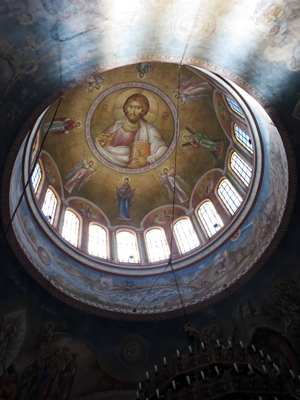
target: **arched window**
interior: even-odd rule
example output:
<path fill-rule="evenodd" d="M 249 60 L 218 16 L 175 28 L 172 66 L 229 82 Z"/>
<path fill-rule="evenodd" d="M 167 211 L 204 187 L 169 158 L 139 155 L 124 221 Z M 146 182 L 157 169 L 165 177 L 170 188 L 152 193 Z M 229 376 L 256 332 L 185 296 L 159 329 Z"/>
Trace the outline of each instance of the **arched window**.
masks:
<path fill-rule="evenodd" d="M 250 136 L 237 125 L 235 123 L 234 127 L 234 131 L 236 139 L 252 154 L 253 154 L 253 147 L 252 142 Z"/>
<path fill-rule="evenodd" d="M 36 164 L 31 177 L 31 181 L 34 192 L 35 193 L 37 192 L 41 179 L 42 174 L 41 173 L 41 169 L 39 163 L 36 163 Z"/>
<path fill-rule="evenodd" d="M 241 197 L 231 184 L 228 179 L 223 179 L 218 188 L 218 194 L 228 210 L 233 215 L 236 211 L 242 202 L 242 198 Z"/>
<path fill-rule="evenodd" d="M 79 219 L 72 211 L 68 210 L 66 210 L 64 215 L 64 219 L 62 231 L 62 237 L 74 246 L 76 247 L 78 246 L 79 228 Z"/>
<path fill-rule="evenodd" d="M 183 254 L 199 246 L 200 244 L 199 240 L 197 236 L 190 220 L 191 219 L 184 218 L 175 223 L 174 228 L 174 232 L 179 248 L 181 254 Z"/>
<path fill-rule="evenodd" d="M 156 228 L 157 229 L 152 229 L 147 232 L 145 236 L 146 236 L 146 240 L 148 252 L 148 254 L 150 262 L 155 262 L 169 258 L 170 252 L 166 239 L 164 231 Z"/>
<path fill-rule="evenodd" d="M 219 231 L 224 225 L 222 220 L 220 217 L 211 201 L 207 201 L 201 205 L 198 210 L 198 215 L 209 237 L 211 237 Z"/>
<path fill-rule="evenodd" d="M 117 233 L 117 249 L 118 259 L 120 262 L 133 263 L 137 263 L 139 262 L 138 251 L 137 247 L 136 238 L 134 234 L 130 232 L 126 231 L 121 231 Z"/>
<path fill-rule="evenodd" d="M 231 109 L 236 113 L 243 118 L 244 118 L 244 116 L 241 109 L 235 101 L 228 97 L 226 97 L 228 103 Z"/>
<path fill-rule="evenodd" d="M 232 155 L 231 160 L 231 166 L 233 170 L 244 183 L 248 188 L 251 179 L 252 173 L 252 168 L 248 166 L 248 165 L 235 151 Z"/>
<path fill-rule="evenodd" d="M 53 191 L 49 188 L 48 187 L 46 194 L 42 209 L 42 211 L 45 217 L 52 226 L 54 220 L 56 208 L 57 206 L 57 199 Z"/>
<path fill-rule="evenodd" d="M 91 255 L 107 259 L 107 234 L 106 230 L 98 225 L 94 224 L 90 224 L 89 227 L 89 234 L 88 251 Z"/>

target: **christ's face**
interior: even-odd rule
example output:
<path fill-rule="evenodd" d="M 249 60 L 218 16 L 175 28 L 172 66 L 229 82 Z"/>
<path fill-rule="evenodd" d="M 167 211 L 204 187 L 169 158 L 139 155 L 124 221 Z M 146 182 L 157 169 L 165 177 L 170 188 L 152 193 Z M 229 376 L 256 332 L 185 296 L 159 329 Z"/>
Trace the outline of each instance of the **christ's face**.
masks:
<path fill-rule="evenodd" d="M 142 107 L 140 103 L 136 101 L 133 101 L 127 106 L 126 111 L 126 116 L 129 121 L 135 123 L 133 122 L 138 122 L 141 118 L 143 114 L 143 112 Z"/>

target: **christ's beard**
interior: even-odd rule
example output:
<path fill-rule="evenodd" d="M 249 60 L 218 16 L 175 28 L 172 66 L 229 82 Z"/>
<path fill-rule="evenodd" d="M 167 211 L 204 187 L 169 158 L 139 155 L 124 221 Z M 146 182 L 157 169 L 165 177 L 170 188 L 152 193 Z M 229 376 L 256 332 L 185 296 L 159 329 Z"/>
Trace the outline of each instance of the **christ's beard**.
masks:
<path fill-rule="evenodd" d="M 127 119 L 131 122 L 137 122 L 142 118 L 135 115 L 136 114 L 132 114 L 128 115 L 127 113 Z"/>

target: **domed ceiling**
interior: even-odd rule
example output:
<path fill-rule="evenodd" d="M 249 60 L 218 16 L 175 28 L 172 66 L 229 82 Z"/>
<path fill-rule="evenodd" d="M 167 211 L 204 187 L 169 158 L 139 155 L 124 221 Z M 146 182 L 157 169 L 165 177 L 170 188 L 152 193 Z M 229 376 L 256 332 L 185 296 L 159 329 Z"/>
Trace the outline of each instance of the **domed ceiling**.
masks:
<path fill-rule="evenodd" d="M 96 71 L 55 101 L 37 123 L 26 143 L 20 148 L 13 171 L 10 192 L 11 214 L 16 206 L 17 193 L 21 193 L 37 157 L 42 169 L 42 187 L 35 195 L 29 186 L 18 210 L 18 219 L 13 224 L 15 235 L 26 257 L 24 265 L 39 282 L 64 301 L 88 311 L 118 318 L 148 318 L 149 314 L 154 318 L 163 318 L 182 312 L 182 301 L 187 309 L 194 310 L 231 292 L 251 276 L 262 264 L 262 256 L 274 238 L 283 215 L 287 198 L 288 174 L 285 150 L 279 133 L 268 116 L 257 102 L 235 84 L 203 69 L 153 62 L 136 64 L 101 72 Z M 160 228 L 172 250 L 173 268 L 169 265 L 167 259 L 152 263 L 148 255 L 144 234 L 152 228 Z M 173 223 L 183 218 L 190 219 L 201 244 L 186 252 L 181 252 L 172 232 Z M 118 232 L 124 230 L 136 234 L 140 258 L 136 264 L 119 262 L 116 241 Z M 225 226 L 211 237 L 205 232 L 197 215 L 199 206 L 207 201 L 212 201 Z M 105 228 L 108 236 L 108 256 L 104 258 L 91 256 L 88 251 L 89 225 L 96 222 Z M 67 209 L 73 210 L 80 219 L 80 246 L 74 247 L 61 238 L 64 213 Z M 219 198 L 218 189 L 224 177 L 231 181 L 242 201 L 236 212 L 230 213 Z M 41 213 L 36 215 L 36 207 L 42 208 L 47 187 L 51 187 L 58 198 L 58 212 L 51 226 Z M 247 186 L 233 172 L 231 162 L 234 151 L 242 157 L 252 172 Z M 249 152 L 234 135 L 236 125 L 249 136 L 253 151 Z M 123 189 L 130 192 L 130 199 L 125 207 L 120 197 Z M 228 99 L 232 99 L 240 107 L 237 113 L 230 105 Z M 28 216 L 32 213 L 36 216 L 34 221 Z M 23 164 L 25 174 L 21 182 Z M 22 152 L 26 158 L 22 164 Z"/>
<path fill-rule="evenodd" d="M 179 188 L 176 192 L 175 203 L 187 210 L 191 207 L 191 195 L 199 179 L 210 170 L 216 168 L 223 170 L 229 141 L 218 120 L 215 110 L 213 95 L 215 87 L 193 71 L 185 67 L 181 68 L 181 81 L 178 95 L 178 66 L 173 64 L 157 64 L 149 67 L 146 72 L 139 72 L 135 67 L 129 66 L 94 76 L 94 80 L 85 81 L 65 94 L 44 145 L 44 149 L 53 159 L 58 168 L 64 187 L 64 195 L 66 199 L 77 196 L 88 200 L 99 208 L 108 219 L 111 226 L 125 225 L 139 228 L 145 216 L 153 210 L 173 203 L 173 196 L 165 178 L 174 173 L 176 156 L 176 170 Z M 125 140 L 111 134 L 126 122 L 123 108 L 128 98 L 145 102 L 146 114 L 139 122 L 142 126 L 142 130 L 135 142 L 139 142 L 133 147 L 132 133 L 130 131 Z M 135 192 L 134 200 L 130 209 L 130 218 L 120 220 L 115 194 L 116 188 L 121 187 L 126 176 Z M 90 174 L 87 179 L 79 179 L 75 182 L 72 173 L 76 166 L 84 161 L 90 165 Z M 204 146 L 193 147 L 190 142 L 191 130 L 206 135 Z M 76 124 L 63 134 L 59 121 L 68 118 L 74 120 Z M 45 118 L 43 130 L 47 130 L 56 108 L 55 103 Z M 175 148 L 177 140 L 177 153 Z"/>

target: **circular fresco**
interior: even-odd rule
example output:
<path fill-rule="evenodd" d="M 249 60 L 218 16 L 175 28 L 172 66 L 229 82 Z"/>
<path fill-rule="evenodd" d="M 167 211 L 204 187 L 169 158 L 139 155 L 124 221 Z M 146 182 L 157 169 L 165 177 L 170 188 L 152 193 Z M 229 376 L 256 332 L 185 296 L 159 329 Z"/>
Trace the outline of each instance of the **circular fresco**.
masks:
<path fill-rule="evenodd" d="M 128 335 L 120 342 L 118 350 L 119 359 L 127 366 L 137 366 L 143 364 L 147 356 L 147 348 L 146 341 L 141 337 L 137 335 Z"/>
<path fill-rule="evenodd" d="M 88 113 L 86 123 L 86 134 L 87 142 L 94 156 L 104 165 L 116 171 L 130 173 L 137 173 L 149 171 L 164 162 L 170 155 L 174 149 L 179 128 L 176 108 L 168 96 L 156 87 L 148 84 L 133 82 L 124 84 L 115 85 L 104 92 L 94 101 Z"/>
<path fill-rule="evenodd" d="M 180 40 L 187 43 L 195 43 L 210 39 L 215 32 L 216 28 L 216 22 L 214 16 L 208 12 L 204 10 L 199 10 L 195 11 L 189 11 L 185 12 L 178 17 L 173 24 L 172 28 L 173 30 L 173 34 Z"/>

